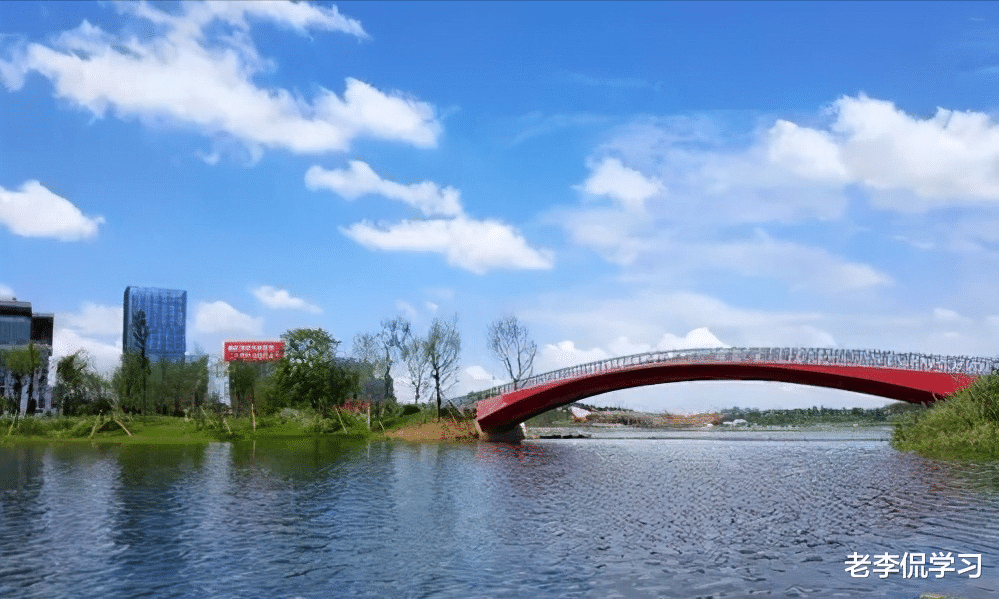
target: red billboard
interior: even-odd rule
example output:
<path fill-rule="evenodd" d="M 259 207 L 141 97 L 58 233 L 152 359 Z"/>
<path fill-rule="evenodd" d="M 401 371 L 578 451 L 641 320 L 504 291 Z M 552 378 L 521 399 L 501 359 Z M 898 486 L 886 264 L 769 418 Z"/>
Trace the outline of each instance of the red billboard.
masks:
<path fill-rule="evenodd" d="M 284 341 L 228 341 L 224 343 L 224 359 L 226 362 L 237 361 L 273 361 L 281 359 L 284 354 Z"/>

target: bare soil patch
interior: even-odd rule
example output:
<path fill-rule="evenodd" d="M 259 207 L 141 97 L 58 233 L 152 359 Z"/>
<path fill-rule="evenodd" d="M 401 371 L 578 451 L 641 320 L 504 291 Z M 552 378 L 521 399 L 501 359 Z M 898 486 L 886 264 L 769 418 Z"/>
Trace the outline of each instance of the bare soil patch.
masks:
<path fill-rule="evenodd" d="M 472 422 L 456 422 L 452 420 L 442 420 L 409 426 L 386 433 L 386 437 L 401 439 L 409 441 L 469 441 L 477 439 L 477 434 Z"/>

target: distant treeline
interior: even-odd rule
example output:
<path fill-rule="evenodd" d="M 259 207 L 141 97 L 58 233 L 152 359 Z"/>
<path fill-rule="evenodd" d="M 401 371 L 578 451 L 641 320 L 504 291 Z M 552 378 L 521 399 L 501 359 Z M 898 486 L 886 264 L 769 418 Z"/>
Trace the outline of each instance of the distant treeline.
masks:
<path fill-rule="evenodd" d="M 741 408 L 735 407 L 721 410 L 723 423 L 743 418 L 747 423 L 763 426 L 779 426 L 802 425 L 817 423 L 889 423 L 898 420 L 904 414 L 925 409 L 923 405 L 899 402 L 878 408 L 835 408 L 819 407 L 788 409 L 775 409 L 763 410 L 752 408 Z"/>
<path fill-rule="evenodd" d="M 763 426 L 785 426 L 808 425 L 822 423 L 864 423 L 873 424 L 882 423 L 889 424 L 900 420 L 904 414 L 925 410 L 923 405 L 898 402 L 886 406 L 875 408 L 838 408 L 819 407 L 788 409 L 772 409 L 742 408 L 736 407 L 720 410 L 722 423 L 745 419 L 747 424 Z M 621 407 L 594 406 L 582 403 L 576 403 L 571 405 L 596 413 L 634 414 L 633 422 L 620 421 L 625 424 L 648 424 L 642 416 L 670 417 L 669 413 L 644 413 Z M 527 421 L 527 426 L 549 426 L 559 424 L 570 424 L 572 420 L 568 405 L 545 412 Z"/>

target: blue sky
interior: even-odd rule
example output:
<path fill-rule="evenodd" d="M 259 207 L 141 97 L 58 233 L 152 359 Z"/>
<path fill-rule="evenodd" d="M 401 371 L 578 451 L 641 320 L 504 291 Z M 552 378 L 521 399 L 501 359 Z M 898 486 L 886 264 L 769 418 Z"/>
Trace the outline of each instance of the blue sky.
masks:
<path fill-rule="evenodd" d="M 455 393 L 487 387 L 503 375 L 484 347 L 486 326 L 507 312 L 527 323 L 539 347 L 536 371 L 658 348 L 714 346 L 813 346 L 994 356 L 999 327 L 999 157 L 999 12 L 995 3 L 262 3 L 9 3 L 0 6 L 0 294 L 32 302 L 36 311 L 56 313 L 56 354 L 85 348 L 102 368 L 111 368 L 120 352 L 121 297 L 128 284 L 188 290 L 188 346 L 219 354 L 223 340 L 275 339 L 288 328 L 321 326 L 341 340 L 346 354 L 356 333 L 377 331 L 380 320 L 402 314 L 422 333 L 434 317 L 458 314 L 464 372 Z M 772 384 L 668 385 L 603 396 L 602 404 L 685 411 L 731 406 L 871 406 L 884 401 L 846 393 Z"/>

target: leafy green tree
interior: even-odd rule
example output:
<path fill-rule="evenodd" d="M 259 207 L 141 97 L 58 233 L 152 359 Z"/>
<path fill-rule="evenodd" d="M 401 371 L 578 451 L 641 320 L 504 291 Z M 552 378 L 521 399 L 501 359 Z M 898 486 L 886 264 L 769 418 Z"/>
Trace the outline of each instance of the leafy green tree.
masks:
<path fill-rule="evenodd" d="M 77 406 L 81 405 L 86 401 L 85 378 L 85 374 L 89 367 L 89 360 L 85 351 L 81 349 L 71 354 L 64 356 L 58 360 L 56 368 L 56 385 L 54 391 L 54 401 L 63 415 L 71 415 L 75 413 Z"/>
<path fill-rule="evenodd" d="M 124 351 L 121 356 L 120 363 L 118 367 L 112 375 L 111 386 L 118 404 L 124 412 L 135 413 L 143 412 L 145 408 L 145 394 L 144 389 L 146 378 L 146 369 L 139 353 L 131 351 Z"/>
<path fill-rule="evenodd" d="M 139 406 L 139 411 L 144 414 L 150 411 L 148 391 L 148 385 L 149 377 L 151 373 L 150 362 L 147 355 L 147 348 L 149 333 L 145 311 L 140 309 L 133 316 L 132 336 L 135 343 L 138 348 L 138 363 L 140 368 L 142 397 Z"/>
<path fill-rule="evenodd" d="M 29 345 L 6 350 L 3 356 L 3 362 L 14 379 L 14 397 L 8 400 L 8 409 L 15 414 L 20 413 L 20 401 L 26 378 L 28 383 L 28 399 L 25 412 L 32 415 L 36 409 L 36 402 L 33 395 L 35 374 L 41 367 L 43 362 L 39 350 L 31 342 Z"/>
<path fill-rule="evenodd" d="M 360 375 L 357 370 L 335 355 L 340 342 L 323 329 L 298 328 L 288 331 L 281 336 L 286 345 L 285 354 L 275 370 L 275 385 L 291 406 L 310 406 L 325 417 L 333 407 L 343 405 L 348 398 L 355 397 L 359 391 Z"/>
<path fill-rule="evenodd" d="M 457 383 L 457 377 L 460 366 L 459 360 L 460 354 L 460 335 L 457 329 L 457 314 L 451 319 L 446 321 L 436 317 L 432 323 L 425 342 L 430 378 L 433 384 L 436 399 L 438 420 L 442 412 L 443 394 Z"/>
<path fill-rule="evenodd" d="M 56 383 L 53 394 L 53 400 L 62 415 L 71 416 L 111 411 L 112 403 L 109 382 L 94 370 L 87 353 L 83 349 L 58 359 L 56 370 Z"/>
<path fill-rule="evenodd" d="M 254 406 L 254 392 L 261 373 L 257 364 L 243 361 L 234 361 L 228 364 L 230 390 L 233 402 L 232 409 L 238 415 L 246 415 Z"/>

